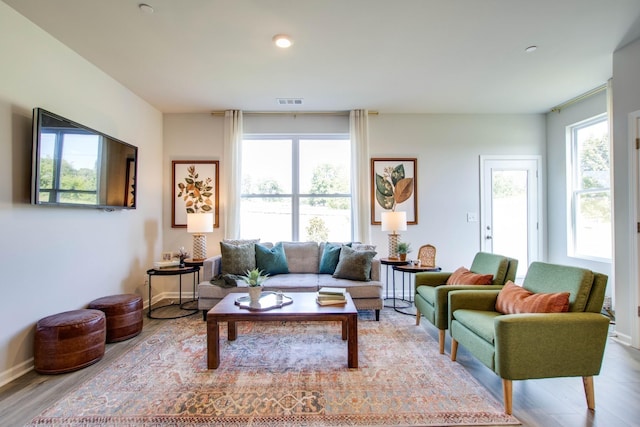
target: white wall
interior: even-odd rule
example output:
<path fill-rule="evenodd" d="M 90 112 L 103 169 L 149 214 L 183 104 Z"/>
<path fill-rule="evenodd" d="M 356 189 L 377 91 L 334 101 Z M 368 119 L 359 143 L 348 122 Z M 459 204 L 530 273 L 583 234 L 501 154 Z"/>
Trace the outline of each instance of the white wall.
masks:
<path fill-rule="evenodd" d="M 144 294 L 144 273 L 161 251 L 162 227 L 162 115 L 124 87 L 7 6 L 0 1 L 0 147 L 0 237 L 1 294 L 3 303 L 0 317 L 0 386 L 32 368 L 34 326 L 38 319 L 56 313 L 85 307 L 93 299 L 112 294 L 129 292 Z M 138 210 L 106 213 L 101 210 L 34 206 L 29 204 L 30 177 L 31 117 L 33 107 L 42 107 L 139 147 Z"/>
<path fill-rule="evenodd" d="M 370 115 L 370 157 L 416 157 L 418 164 L 418 224 L 408 226 L 408 230 L 402 233 L 402 240 L 410 242 L 416 251 L 422 244 L 431 243 L 437 246 L 437 263 L 446 269 L 451 269 L 470 264 L 474 255 L 480 248 L 479 222 L 466 223 L 466 212 L 480 212 L 479 189 L 479 156 L 483 154 L 545 155 L 545 120 L 543 115 L 389 115 Z M 223 129 L 223 117 L 206 114 L 167 114 L 164 119 L 165 149 L 165 176 L 170 176 L 171 159 L 221 159 L 221 170 L 230 165 L 224 160 L 222 147 Z M 165 227 L 164 244 L 166 250 L 174 250 L 181 245 L 190 245 L 191 237 L 182 229 L 170 230 L 170 207 L 171 185 L 165 186 L 164 223 Z M 372 243 L 377 245 L 381 256 L 387 256 L 387 235 L 377 226 L 371 226 Z M 245 132 L 264 132 L 271 118 L 263 117 L 245 122 Z M 208 255 L 219 253 L 219 242 L 224 233 L 222 227 L 208 236 Z M 275 119 L 280 122 L 275 132 L 282 131 L 282 125 L 290 132 L 293 121 L 283 116 Z M 344 118 L 330 120 L 335 131 L 345 131 Z M 221 174 L 221 193 L 225 187 Z M 220 222 L 225 213 L 222 208 Z"/>
<path fill-rule="evenodd" d="M 638 255 L 636 244 L 638 236 L 635 226 L 637 219 L 635 205 L 638 195 L 634 193 L 633 183 L 636 179 L 633 164 L 637 154 L 628 131 L 628 118 L 630 113 L 640 110 L 640 39 L 613 53 L 613 107 L 614 183 L 615 243 L 616 311 L 616 332 L 620 340 L 640 349 L 640 319 L 637 315 L 637 308 L 640 304 L 637 273 Z"/>
<path fill-rule="evenodd" d="M 463 266 L 469 266 L 476 252 L 480 250 L 480 222 L 467 222 L 466 216 L 467 212 L 476 212 L 480 218 L 480 155 L 545 155 L 545 124 L 543 115 L 411 115 L 382 115 L 370 117 L 370 157 L 417 157 L 418 173 L 417 193 L 418 197 L 418 225 L 408 225 L 407 231 L 402 232 L 401 240 L 410 242 L 415 252 L 422 244 L 431 243 L 437 247 L 437 264 L 447 271 Z M 371 226 L 372 241 L 378 246 L 380 253 L 387 256 L 387 233 L 381 231 L 379 226 Z"/>
<path fill-rule="evenodd" d="M 609 280 L 607 290 L 607 295 L 613 295 L 614 282 L 612 272 L 612 264 L 608 262 L 601 262 L 571 257 L 567 253 L 567 235 L 568 231 L 567 222 L 567 160 L 566 127 L 581 121 L 607 112 L 606 90 L 579 102 L 562 109 L 561 112 L 551 112 L 547 114 L 547 168 L 548 186 L 547 191 L 548 213 L 548 234 L 554 238 L 549 240 L 548 247 L 548 261 L 554 263 L 578 266 L 609 275 Z"/>

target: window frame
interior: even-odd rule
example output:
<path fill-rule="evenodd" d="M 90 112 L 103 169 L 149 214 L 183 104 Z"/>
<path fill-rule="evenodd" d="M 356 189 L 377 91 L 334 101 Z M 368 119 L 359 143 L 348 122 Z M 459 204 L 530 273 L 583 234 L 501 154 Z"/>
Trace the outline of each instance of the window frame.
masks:
<path fill-rule="evenodd" d="M 607 193 L 611 203 L 609 208 L 611 221 L 613 220 L 613 215 L 611 182 L 612 178 L 611 170 L 612 166 L 611 157 L 610 131 L 607 132 L 609 143 L 609 170 L 610 178 L 608 187 L 598 187 L 583 189 L 581 181 L 583 175 L 579 159 L 579 151 L 577 134 L 581 130 L 601 123 L 606 122 L 609 128 L 609 119 L 607 113 L 602 113 L 570 125 L 566 129 L 567 151 L 567 199 L 568 205 L 567 214 L 567 253 L 570 257 L 593 261 L 611 263 L 613 256 L 613 250 L 611 246 L 609 257 L 603 257 L 583 252 L 578 246 L 578 201 L 580 197 L 586 194 Z M 610 228 L 610 237 L 613 238 L 613 230 Z"/>
<path fill-rule="evenodd" d="M 342 140 L 347 142 L 351 148 L 351 139 L 349 133 L 315 133 L 311 134 L 303 133 L 247 133 L 243 134 L 243 141 L 248 140 L 254 141 L 265 140 L 291 140 L 291 193 L 266 194 L 262 193 L 243 193 L 241 184 L 240 195 L 240 203 L 243 199 L 260 198 L 283 198 L 291 200 L 291 241 L 300 241 L 300 203 L 302 199 L 315 197 L 330 198 L 348 198 L 351 218 L 349 241 L 353 241 L 354 231 L 353 206 L 354 202 L 352 172 L 354 165 L 353 158 L 349 163 L 349 193 L 316 194 L 300 192 L 300 140 Z M 242 216 L 240 216 L 240 233 L 242 236 Z M 241 153 L 240 166 L 244 166 Z M 241 180 L 245 177 L 241 171 Z"/>

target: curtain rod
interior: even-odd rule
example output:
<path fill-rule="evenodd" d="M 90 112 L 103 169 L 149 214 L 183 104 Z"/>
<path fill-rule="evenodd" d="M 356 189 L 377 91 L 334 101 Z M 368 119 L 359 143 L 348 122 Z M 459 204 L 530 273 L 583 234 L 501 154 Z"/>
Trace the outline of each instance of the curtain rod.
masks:
<path fill-rule="evenodd" d="M 555 112 L 560 113 L 562 109 L 563 109 L 571 105 L 590 97 L 607 89 L 607 83 L 597 87 L 589 91 L 567 101 L 552 108 L 549 112 Z"/>
<path fill-rule="evenodd" d="M 243 111 L 243 114 L 250 115 L 349 115 L 349 111 L 343 111 Z M 211 114 L 215 116 L 224 116 L 226 112 L 222 110 L 220 111 L 212 111 Z M 379 115 L 378 111 L 369 110 L 367 115 Z"/>

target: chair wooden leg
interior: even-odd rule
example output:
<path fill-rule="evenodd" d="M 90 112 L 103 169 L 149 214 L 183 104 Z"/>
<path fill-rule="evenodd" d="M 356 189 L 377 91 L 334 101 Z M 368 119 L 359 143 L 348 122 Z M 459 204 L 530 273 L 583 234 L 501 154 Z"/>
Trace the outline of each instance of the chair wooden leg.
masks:
<path fill-rule="evenodd" d="M 420 325 L 421 315 L 420 311 L 416 306 L 416 325 Z"/>
<path fill-rule="evenodd" d="M 451 359 L 452 361 L 456 361 L 457 354 L 458 342 L 454 339 L 452 337 L 451 344 Z"/>
<path fill-rule="evenodd" d="M 588 408 L 591 410 L 595 410 L 595 402 L 594 385 L 593 376 L 587 376 L 583 378 L 583 382 Z"/>
<path fill-rule="evenodd" d="M 502 379 L 503 391 L 503 397 L 505 410 L 505 414 L 512 415 L 512 380 Z"/>
<path fill-rule="evenodd" d="M 445 330 L 439 330 L 439 348 L 440 354 L 444 354 L 445 340 Z"/>

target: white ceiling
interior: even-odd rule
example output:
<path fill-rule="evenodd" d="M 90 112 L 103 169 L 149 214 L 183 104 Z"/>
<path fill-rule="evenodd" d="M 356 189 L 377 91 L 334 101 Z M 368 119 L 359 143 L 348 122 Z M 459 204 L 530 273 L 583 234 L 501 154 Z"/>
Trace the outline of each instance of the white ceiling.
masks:
<path fill-rule="evenodd" d="M 612 52 L 640 36 L 640 0 L 223 0 L 1 0 L 163 112 L 205 112 L 228 109 L 252 111 L 328 111 L 364 108 L 385 113 L 540 113 L 605 83 L 612 74 Z M 270 39 L 279 32 L 293 36 L 294 44 L 288 51 L 276 48 Z M 279 106 L 275 98 L 304 98 L 302 106 Z M 137 7 L 144 1 L 156 11 L 147 15 Z M 539 46 L 535 53 L 524 53 L 529 45 Z"/>

